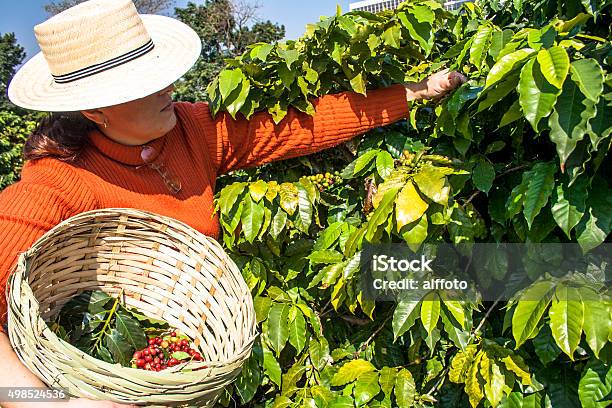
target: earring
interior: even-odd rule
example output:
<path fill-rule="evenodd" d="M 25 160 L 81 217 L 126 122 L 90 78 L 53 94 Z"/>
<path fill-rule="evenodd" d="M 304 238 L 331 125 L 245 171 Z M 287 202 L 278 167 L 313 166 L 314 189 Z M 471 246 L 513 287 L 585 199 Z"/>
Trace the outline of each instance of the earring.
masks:
<path fill-rule="evenodd" d="M 108 125 L 106 118 L 105 117 L 103 125 L 105 129 L 109 126 Z"/>

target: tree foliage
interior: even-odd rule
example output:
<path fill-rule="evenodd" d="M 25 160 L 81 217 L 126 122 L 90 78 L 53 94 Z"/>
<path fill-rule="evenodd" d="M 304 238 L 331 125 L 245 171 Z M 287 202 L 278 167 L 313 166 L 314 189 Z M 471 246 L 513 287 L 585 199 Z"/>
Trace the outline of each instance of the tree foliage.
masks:
<path fill-rule="evenodd" d="M 274 42 L 283 38 L 285 34 L 285 28 L 269 21 L 257 21 L 257 6 L 244 1 L 230 0 L 208 0 L 203 4 L 199 5 L 189 2 L 185 8 L 176 8 L 175 13 L 177 18 L 192 27 L 198 34 L 202 40 L 202 55 L 195 65 L 177 84 L 176 98 L 189 101 L 203 100 L 206 96 L 206 87 L 217 75 L 225 65 L 225 59 L 235 57 L 242 54 L 249 44 L 260 42 Z"/>
<path fill-rule="evenodd" d="M 14 74 L 16 69 L 23 61 L 25 57 L 24 48 L 17 43 L 14 33 L 7 33 L 0 36 L 0 110 L 8 109 L 9 105 L 8 99 L 6 95 L 9 81 Z"/>
<path fill-rule="evenodd" d="M 254 44 L 232 60 L 207 89 L 213 114 L 225 110 L 235 117 L 265 110 L 280 124 L 290 108 L 313 114 L 312 98 L 344 90 L 362 93 L 395 83 L 419 80 L 444 67 L 462 70 L 471 80 L 440 104 L 413 104 L 410 120 L 373 131 L 345 145 L 314 155 L 235 172 L 220 179 L 217 201 L 224 245 L 237 263 L 253 293 L 262 335 L 238 382 L 225 395 L 225 405 L 233 392 L 242 405 L 278 407 L 331 406 L 551 407 L 606 406 L 612 386 L 610 366 L 611 306 L 605 283 L 610 275 L 605 265 L 593 263 L 593 251 L 604 243 L 612 230 L 608 155 L 612 125 L 607 117 L 612 98 L 609 65 L 611 54 L 609 25 L 604 31 L 592 21 L 609 21 L 609 7 L 596 2 L 513 2 L 511 6 L 465 4 L 461 13 L 448 13 L 436 1 L 407 1 L 397 10 L 376 14 L 363 12 L 339 13 L 309 26 L 305 35 L 295 42 Z M 366 244 L 403 243 L 415 250 L 427 243 L 577 243 L 589 266 L 565 273 L 563 255 L 545 248 L 520 260 L 525 286 L 508 301 L 481 301 L 479 296 L 451 299 L 445 291 L 434 290 L 395 303 L 371 301 L 363 292 L 358 260 Z M 506 259 L 491 259 L 491 269 L 478 277 L 484 287 L 507 286 Z M 313 184 L 312 174 L 340 172 L 344 181 L 323 187 Z M 530 275 L 543 260 L 559 267 L 552 276 Z"/>

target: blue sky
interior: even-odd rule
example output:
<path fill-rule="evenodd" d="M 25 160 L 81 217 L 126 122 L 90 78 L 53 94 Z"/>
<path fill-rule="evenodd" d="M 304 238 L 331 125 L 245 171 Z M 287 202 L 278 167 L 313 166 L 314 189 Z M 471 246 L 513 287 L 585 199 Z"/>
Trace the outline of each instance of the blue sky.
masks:
<path fill-rule="evenodd" d="M 348 11 L 349 0 L 258 0 L 262 7 L 259 11 L 260 18 L 286 25 L 286 39 L 296 39 L 304 32 L 306 24 L 318 21 L 320 16 L 329 16 L 334 14 L 336 10 L 336 4 L 340 4 L 343 11 Z M 33 33 L 33 26 L 45 20 L 47 16 L 42 6 L 48 3 L 48 0 L 23 0 L 21 1 L 10 1 L 10 6 L 4 4 L 0 18 L 0 33 L 12 32 L 16 34 L 18 42 L 26 49 L 27 59 L 31 58 L 39 49 Z M 180 7 L 186 5 L 189 0 L 175 0 L 176 6 Z M 204 3 L 204 0 L 191 0 L 198 4 Z"/>

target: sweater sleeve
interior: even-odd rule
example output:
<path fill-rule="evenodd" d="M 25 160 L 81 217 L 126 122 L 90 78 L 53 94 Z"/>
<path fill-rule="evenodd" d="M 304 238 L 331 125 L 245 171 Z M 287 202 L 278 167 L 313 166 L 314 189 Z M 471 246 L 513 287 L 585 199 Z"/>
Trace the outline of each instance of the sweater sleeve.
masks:
<path fill-rule="evenodd" d="M 25 251 L 41 236 L 60 222 L 76 214 L 96 208 L 96 201 L 92 193 L 80 180 L 74 169 L 68 164 L 46 158 L 26 163 L 21 174 L 21 180 L 0 192 L 0 290 L 2 294 L 0 298 L 0 331 L 4 331 L 4 326 L 7 321 L 7 304 L 5 296 L 7 281 L 16 264 L 19 254 Z"/>
<path fill-rule="evenodd" d="M 352 92 L 344 92 L 322 96 L 313 101 L 316 114 L 312 116 L 290 107 L 286 116 L 278 125 L 274 123 L 271 115 L 267 111 L 256 113 L 248 120 L 241 116 L 235 120 L 226 112 L 220 112 L 213 120 L 206 103 L 196 103 L 196 115 L 203 126 L 210 157 L 219 175 L 241 168 L 255 167 L 269 162 L 307 155 L 335 146 L 373 128 L 386 125 L 407 117 L 409 109 L 404 85 L 398 84 L 390 87 L 368 91 L 366 96 Z"/>

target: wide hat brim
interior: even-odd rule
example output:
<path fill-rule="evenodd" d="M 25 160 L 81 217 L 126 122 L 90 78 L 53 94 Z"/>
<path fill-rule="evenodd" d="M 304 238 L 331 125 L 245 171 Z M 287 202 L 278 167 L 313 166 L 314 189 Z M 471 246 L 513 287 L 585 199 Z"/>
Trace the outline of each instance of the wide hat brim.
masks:
<path fill-rule="evenodd" d="M 196 32 L 185 24 L 173 18 L 162 16 L 145 14 L 140 16 L 154 44 L 154 48 L 149 52 L 127 63 L 73 82 L 60 84 L 55 82 L 42 52 L 40 52 L 24 64 L 9 83 L 8 96 L 13 103 L 26 109 L 55 112 L 76 111 L 111 106 L 135 100 L 150 95 L 167 87 L 186 73 L 195 63 L 201 52 L 201 41 Z"/>

